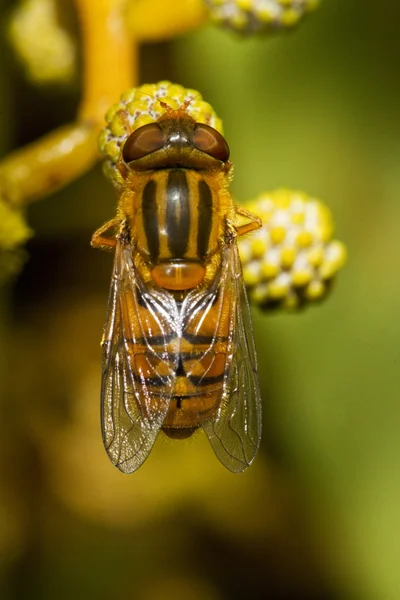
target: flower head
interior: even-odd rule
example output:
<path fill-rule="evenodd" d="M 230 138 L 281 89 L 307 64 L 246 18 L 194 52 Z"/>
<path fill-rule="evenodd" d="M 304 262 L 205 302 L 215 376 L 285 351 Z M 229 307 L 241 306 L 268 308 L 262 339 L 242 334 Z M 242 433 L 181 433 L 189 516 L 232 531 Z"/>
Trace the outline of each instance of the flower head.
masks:
<path fill-rule="evenodd" d="M 12 45 L 19 58 L 23 62 L 28 77 L 32 82 L 40 85 L 54 83 L 69 83 L 75 75 L 76 61 L 76 49 L 74 41 L 67 31 L 59 22 L 59 6 L 55 0 L 22 0 L 14 10 L 11 16 L 8 28 L 9 38 Z"/>
<path fill-rule="evenodd" d="M 273 192 L 263 193 L 246 207 L 262 219 L 263 227 L 254 234 L 238 241 L 245 282 L 248 288 L 250 301 L 266 309 L 277 307 L 288 309 L 295 309 L 305 304 L 321 300 L 326 294 L 334 277 L 346 261 L 346 248 L 340 241 L 332 239 L 333 233 L 333 224 L 330 212 L 322 202 L 301 192 L 281 189 Z"/>
<path fill-rule="evenodd" d="M 211 18 L 217 23 L 221 24 L 241 33 L 249 34 L 293 27 L 304 15 L 317 7 L 320 0 L 204 0 L 210 9 Z"/>
<path fill-rule="evenodd" d="M 222 133 L 222 123 L 210 105 L 202 99 L 201 95 L 195 90 L 187 89 L 180 85 L 171 83 L 167 81 L 162 81 L 156 84 L 146 84 L 139 87 L 130 89 L 122 94 L 120 102 L 112 106 L 106 113 L 107 126 L 101 132 L 99 138 L 99 147 L 101 154 L 105 157 L 104 168 L 105 175 L 119 188 L 122 184 L 122 178 L 116 166 L 124 143 L 130 134 L 138 128 L 149 123 L 154 122 L 166 112 L 166 108 L 161 104 L 159 99 L 173 109 L 177 109 L 185 103 L 189 103 L 188 112 L 197 122 L 205 123 Z"/>
<path fill-rule="evenodd" d="M 19 272 L 25 260 L 25 253 L 21 246 L 31 237 L 33 233 L 26 223 L 21 211 L 11 208 L 4 200 L 0 198 L 0 284 Z"/>

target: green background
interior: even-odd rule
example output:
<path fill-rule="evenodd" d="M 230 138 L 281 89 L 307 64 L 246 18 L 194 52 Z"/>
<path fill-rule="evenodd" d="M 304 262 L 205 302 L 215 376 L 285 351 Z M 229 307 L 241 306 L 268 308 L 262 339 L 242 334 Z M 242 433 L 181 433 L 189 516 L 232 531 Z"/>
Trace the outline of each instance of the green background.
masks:
<path fill-rule="evenodd" d="M 260 366 L 264 408 L 263 444 L 260 456 L 246 473 L 236 477 L 223 469 L 201 434 L 186 442 L 172 442 L 160 437 L 149 460 L 136 474 L 126 478 L 111 466 L 103 449 L 99 429 L 100 342 L 113 257 L 89 249 L 90 234 L 115 212 L 115 195 L 98 168 L 28 210 L 28 219 L 37 236 L 28 244 L 29 259 L 18 281 L 2 290 L 2 335 L 0 549 L 2 598 L 199 599 L 270 598 L 274 600 L 315 600 L 336 599 L 395 600 L 400 599 L 400 371 L 399 167 L 400 151 L 399 4 L 393 0 L 327 1 L 294 32 L 270 38 L 244 39 L 210 27 L 171 42 L 142 48 L 142 83 L 168 78 L 200 91 L 223 119 L 235 169 L 233 193 L 242 204 L 260 192 L 282 186 L 301 189 L 323 200 L 333 210 L 337 237 L 347 244 L 350 259 L 327 302 L 294 315 L 253 313 Z M 0 60 L 0 148 L 3 154 L 74 117 L 79 95 L 79 82 L 67 90 L 36 91 L 26 83 L 2 40 L 5 60 Z"/>

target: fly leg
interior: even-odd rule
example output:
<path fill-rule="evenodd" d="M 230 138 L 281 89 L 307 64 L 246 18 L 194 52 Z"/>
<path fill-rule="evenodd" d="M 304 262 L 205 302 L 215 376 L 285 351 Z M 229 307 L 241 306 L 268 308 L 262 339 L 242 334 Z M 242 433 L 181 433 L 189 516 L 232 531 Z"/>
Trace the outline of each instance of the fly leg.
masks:
<path fill-rule="evenodd" d="M 101 249 L 106 250 L 110 250 L 115 248 L 117 239 L 115 233 L 111 236 L 103 235 L 113 228 L 117 232 L 120 226 L 120 220 L 118 217 L 114 217 L 114 218 L 108 221 L 97 230 L 95 232 L 92 237 L 91 242 L 92 247 Z"/>
<path fill-rule="evenodd" d="M 257 216 L 243 208 L 239 207 L 235 207 L 235 211 L 237 215 L 239 215 L 248 219 L 248 222 L 241 225 L 235 226 L 236 234 L 237 236 L 241 236 L 246 234 L 250 232 L 262 228 L 262 220 Z"/>

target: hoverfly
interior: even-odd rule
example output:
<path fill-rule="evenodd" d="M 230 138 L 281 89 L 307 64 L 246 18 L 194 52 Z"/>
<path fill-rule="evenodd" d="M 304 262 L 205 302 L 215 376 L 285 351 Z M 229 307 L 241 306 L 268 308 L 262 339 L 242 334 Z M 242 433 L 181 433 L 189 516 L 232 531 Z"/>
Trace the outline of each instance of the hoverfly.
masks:
<path fill-rule="evenodd" d="M 115 255 L 106 322 L 102 341 L 103 355 L 101 402 L 103 441 L 110 459 L 122 472 L 130 473 L 138 469 L 148 456 L 160 430 L 173 439 L 189 438 L 200 426 L 204 430 L 218 458 L 231 472 L 241 472 L 251 464 L 259 447 L 261 432 L 261 404 L 251 320 L 237 247 L 236 237 L 261 227 L 259 218 L 235 206 L 228 190 L 230 175 L 229 147 L 223 136 L 209 125 L 197 122 L 190 115 L 187 103 L 176 110 L 158 100 L 166 111 L 157 121 L 139 127 L 130 134 L 122 149 L 118 168 L 124 180 L 124 187 L 118 203 L 117 216 L 95 232 L 91 241 L 94 247 L 115 249 Z"/>

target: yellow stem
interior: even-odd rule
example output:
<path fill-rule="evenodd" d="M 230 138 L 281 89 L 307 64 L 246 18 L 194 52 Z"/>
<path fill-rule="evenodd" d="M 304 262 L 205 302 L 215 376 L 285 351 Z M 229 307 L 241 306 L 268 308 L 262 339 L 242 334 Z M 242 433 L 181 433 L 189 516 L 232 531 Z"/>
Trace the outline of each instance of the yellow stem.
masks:
<path fill-rule="evenodd" d="M 61 127 L 8 156 L 0 162 L 0 198 L 16 206 L 23 206 L 41 198 L 83 174 L 98 160 L 97 141 L 98 132 L 104 121 L 104 114 L 112 103 L 117 102 L 122 92 L 138 83 L 138 49 L 131 37 L 128 39 L 123 23 L 124 0 L 75 0 L 81 27 L 84 65 L 83 76 L 83 96 L 79 110 L 77 122 Z"/>
<path fill-rule="evenodd" d="M 138 49 L 132 37 L 128 37 L 124 21 L 124 14 L 125 0 L 75 0 L 82 34 L 84 62 L 83 69 L 83 96 L 79 110 L 79 118 L 102 124 L 106 110 L 114 103 L 118 101 L 121 93 L 128 88 L 138 84 L 138 60 L 137 55 Z"/>
<path fill-rule="evenodd" d="M 97 144 L 97 129 L 93 126 L 74 123 L 59 128 L 30 144 L 8 155 L 0 164 L 0 195 L 3 200 L 17 206 L 23 206 L 44 196 L 84 173 L 94 164 L 98 157 Z"/>
<path fill-rule="evenodd" d="M 196 28 L 204 24 L 208 18 L 208 12 L 204 0 L 131 0 L 127 3 L 126 10 L 126 25 L 131 35 L 140 42 L 157 41 L 168 39 Z"/>

